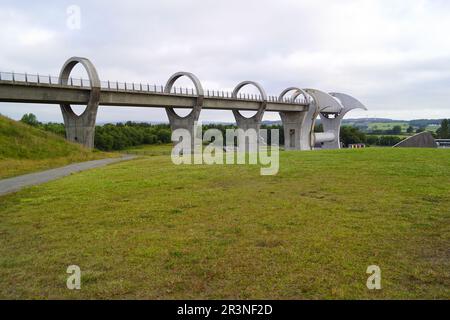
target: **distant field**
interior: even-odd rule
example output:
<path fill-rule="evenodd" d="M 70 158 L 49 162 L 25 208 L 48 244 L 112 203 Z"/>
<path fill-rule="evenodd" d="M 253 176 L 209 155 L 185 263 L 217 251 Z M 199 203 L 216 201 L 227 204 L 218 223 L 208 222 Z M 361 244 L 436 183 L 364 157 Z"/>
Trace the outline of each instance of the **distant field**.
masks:
<path fill-rule="evenodd" d="M 430 131 L 435 132 L 441 127 L 438 125 L 428 125 L 426 128 L 427 131 Z"/>
<path fill-rule="evenodd" d="M 240 165 L 216 166 L 198 165 L 174 166 L 167 155 L 142 157 L 138 159 L 84 172 L 0 198 L 0 298 L 106 298 L 201 299 L 205 298 L 332 299 L 433 298 L 446 299 L 450 298 L 450 150 L 370 148 L 366 149 L 305 152 L 281 152 L 280 173 L 275 176 L 259 176 L 259 166 Z M 73 264 L 79 265 L 82 271 L 82 290 L 72 292 L 66 288 L 66 267 Z M 369 291 L 366 287 L 368 265 L 378 265 L 382 271 L 382 291 Z M 162 152 L 163 146 L 156 146 L 155 153 Z"/>
<path fill-rule="evenodd" d="M 409 123 L 405 122 L 382 122 L 378 123 L 376 122 L 372 122 L 374 123 L 369 123 L 368 126 L 369 130 L 392 130 L 394 126 L 400 125 L 402 127 L 402 131 L 406 134 L 406 131 L 410 125 Z M 441 126 L 438 125 L 429 125 L 425 127 L 425 130 L 429 131 L 434 132 Z M 416 130 L 420 128 L 416 126 L 415 126 L 412 127 Z"/>
<path fill-rule="evenodd" d="M 406 131 L 409 126 L 410 125 L 406 122 L 398 122 L 382 123 L 378 123 L 374 122 L 369 124 L 369 129 L 372 130 L 389 130 L 393 129 L 394 126 L 400 126 L 402 127 L 402 131 L 406 132 Z"/>
<path fill-rule="evenodd" d="M 56 135 L 24 124 L 7 118 L 0 115 L 0 179 L 27 173 L 66 165 L 75 162 L 79 162 L 109 157 L 117 155 L 108 153 L 92 151 L 88 150 L 77 144 L 67 142 L 64 138 Z"/>

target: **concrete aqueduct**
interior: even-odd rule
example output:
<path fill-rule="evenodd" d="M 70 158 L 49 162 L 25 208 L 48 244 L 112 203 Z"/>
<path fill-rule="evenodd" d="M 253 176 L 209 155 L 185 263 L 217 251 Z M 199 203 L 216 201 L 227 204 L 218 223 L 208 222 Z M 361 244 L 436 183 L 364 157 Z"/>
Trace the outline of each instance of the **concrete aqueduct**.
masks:
<path fill-rule="evenodd" d="M 238 127 L 245 130 L 254 129 L 258 134 L 265 110 L 279 112 L 284 129 L 285 150 L 312 150 L 316 144 L 320 143 L 324 149 L 340 149 L 339 139 L 341 122 L 346 113 L 355 108 L 368 109 L 355 98 L 343 93 L 328 93 L 314 89 L 304 89 L 293 87 L 285 89 L 278 97 L 268 96 L 260 84 L 252 81 L 244 81 L 238 84 L 232 93 L 204 90 L 199 80 L 194 74 L 186 72 L 178 72 L 171 76 L 165 86 L 139 85 L 115 82 L 102 82 L 93 64 L 87 58 L 73 57 L 65 62 L 57 79 L 48 76 L 8 73 L 0 73 L 0 102 L 7 102 L 59 104 L 62 112 L 68 140 L 80 143 L 89 148 L 93 148 L 96 117 L 100 105 L 110 106 L 165 107 L 172 130 L 183 128 L 192 132 L 194 124 L 199 118 L 201 109 L 232 110 Z M 70 76 L 72 70 L 79 63 L 86 69 L 89 79 L 76 83 Z M 174 87 L 175 82 L 181 77 L 188 77 L 193 83 L 196 91 Z M 244 86 L 254 86 L 259 90 L 260 95 L 245 95 L 239 93 Z M 314 123 L 319 115 L 323 124 L 324 132 L 314 134 Z M 76 115 L 70 104 L 88 105 L 82 115 Z M 181 118 L 173 108 L 189 108 L 193 110 L 186 116 Z M 248 118 L 241 115 L 240 110 L 254 110 L 256 114 Z"/>

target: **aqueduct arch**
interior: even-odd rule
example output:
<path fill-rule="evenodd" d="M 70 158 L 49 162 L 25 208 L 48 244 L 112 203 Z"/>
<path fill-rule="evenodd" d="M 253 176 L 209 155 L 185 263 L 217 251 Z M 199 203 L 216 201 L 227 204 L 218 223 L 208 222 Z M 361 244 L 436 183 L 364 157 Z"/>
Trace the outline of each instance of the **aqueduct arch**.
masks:
<path fill-rule="evenodd" d="M 95 124 L 99 103 L 101 85 L 99 77 L 96 69 L 89 59 L 78 57 L 72 57 L 65 62 L 60 72 L 59 79 L 61 85 L 68 85 L 70 73 L 77 64 L 81 64 L 85 68 L 89 78 L 91 88 L 90 91 L 90 97 L 86 109 L 81 115 L 77 115 L 73 110 L 70 104 L 60 104 L 65 126 L 67 140 L 82 144 L 88 148 L 94 148 Z"/>

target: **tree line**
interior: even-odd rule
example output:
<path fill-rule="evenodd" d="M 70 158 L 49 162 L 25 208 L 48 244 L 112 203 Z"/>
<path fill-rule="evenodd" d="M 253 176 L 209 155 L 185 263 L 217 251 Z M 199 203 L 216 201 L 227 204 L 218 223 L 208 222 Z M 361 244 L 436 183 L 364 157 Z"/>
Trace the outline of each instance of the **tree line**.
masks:
<path fill-rule="evenodd" d="M 159 124 L 137 123 L 129 121 L 124 123 L 97 125 L 95 129 L 95 133 L 94 144 L 97 149 L 104 151 L 122 150 L 131 147 L 144 144 L 162 144 L 171 142 L 171 131 L 168 124 Z M 61 123 L 53 123 L 55 122 L 45 123 L 39 122 L 33 113 L 23 115 L 21 121 L 27 124 L 44 130 L 49 131 L 61 136 L 65 136 L 65 126 Z"/>
<path fill-rule="evenodd" d="M 95 147 L 100 150 L 106 151 L 121 150 L 131 147 L 146 144 L 162 144 L 171 142 L 171 130 L 169 124 L 160 124 L 138 123 L 129 121 L 124 123 L 97 125 L 95 132 Z M 392 146 L 400 142 L 403 138 L 393 135 L 377 135 L 367 134 L 361 131 L 358 127 L 348 126 L 341 126 L 341 142 L 345 145 L 363 143 L 368 145 L 381 146 Z M 63 124 L 54 122 L 46 123 L 39 122 L 34 114 L 30 113 L 22 117 L 21 121 L 35 127 L 63 136 L 65 135 L 65 129 Z M 203 132 L 209 129 L 217 129 L 221 131 L 224 137 L 227 129 L 235 129 L 237 126 L 230 124 L 203 124 Z M 271 138 L 270 129 L 279 129 L 280 144 L 284 145 L 284 134 L 282 125 L 267 125 L 263 124 L 260 128 L 268 129 L 267 144 L 271 144 Z M 449 123 L 448 119 L 442 121 L 441 126 L 434 135 L 438 138 L 450 138 Z M 323 128 L 321 124 L 315 126 L 315 132 L 322 132 Z"/>

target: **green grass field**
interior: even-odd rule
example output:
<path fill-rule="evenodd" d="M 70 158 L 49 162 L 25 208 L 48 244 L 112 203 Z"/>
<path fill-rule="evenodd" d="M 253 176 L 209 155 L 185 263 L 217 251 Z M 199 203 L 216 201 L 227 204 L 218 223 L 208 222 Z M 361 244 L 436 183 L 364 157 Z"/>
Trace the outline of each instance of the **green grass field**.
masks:
<path fill-rule="evenodd" d="M 427 131 L 435 132 L 441 127 L 438 125 L 428 125 L 426 128 Z"/>
<path fill-rule="evenodd" d="M 167 155 L 142 157 L 138 159 L 84 172 L 0 198 L 0 298 L 50 299 L 54 298 L 173 299 L 227 298 L 314 299 L 450 298 L 450 150 L 370 148 L 369 149 L 304 152 L 281 152 L 280 173 L 275 176 L 260 176 L 258 166 L 240 165 L 219 166 L 197 165 L 174 166 Z M 373 291 L 366 289 L 366 270 L 369 265 L 379 265 L 382 273 L 382 289 Z M 82 274 L 80 291 L 66 289 L 67 267 L 73 264 L 80 266 Z"/>
<path fill-rule="evenodd" d="M 10 119 L 0 115 L 0 179 L 6 178 L 27 173 L 66 165 L 75 162 L 80 162 L 109 157 L 117 155 L 107 153 L 87 150 L 79 145 L 68 142 L 64 139 L 56 135 L 27 125 Z"/>
<path fill-rule="evenodd" d="M 394 126 L 400 126 L 402 127 L 402 131 L 404 135 L 408 135 L 406 132 L 408 128 L 411 125 L 407 122 L 372 122 L 374 123 L 369 123 L 368 128 L 371 130 L 392 130 Z M 436 132 L 436 130 L 441 126 L 437 125 L 429 125 L 425 127 L 426 132 L 427 131 Z M 418 129 L 418 126 L 413 128 Z"/>
<path fill-rule="evenodd" d="M 140 155 L 149 156 L 161 156 L 165 155 L 170 156 L 172 148 L 172 144 L 160 144 L 158 145 L 143 145 L 130 148 L 127 149 L 123 151 L 123 153 Z"/>

